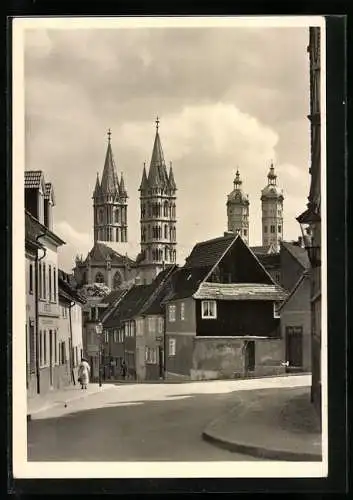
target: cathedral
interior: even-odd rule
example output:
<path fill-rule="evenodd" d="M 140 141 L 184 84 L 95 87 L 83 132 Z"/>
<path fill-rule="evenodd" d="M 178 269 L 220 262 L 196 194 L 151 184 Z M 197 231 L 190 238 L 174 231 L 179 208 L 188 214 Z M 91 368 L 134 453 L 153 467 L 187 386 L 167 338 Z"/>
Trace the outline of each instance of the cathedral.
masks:
<path fill-rule="evenodd" d="M 167 170 L 159 130 L 159 121 L 157 117 L 155 136 L 149 168 L 144 164 L 139 188 L 140 208 L 140 251 L 136 258 L 131 256 L 128 225 L 128 195 L 123 174 L 119 177 L 113 154 L 110 129 L 102 176 L 97 175 L 95 186 L 92 196 L 93 204 L 93 227 L 94 243 L 92 248 L 85 259 L 81 256 L 76 257 L 74 275 L 79 287 L 96 283 L 104 285 L 111 290 L 117 290 L 134 284 L 149 284 L 166 267 L 176 263 L 177 253 L 176 224 L 176 193 L 177 189 L 171 161 Z M 278 254 L 283 234 L 283 192 L 277 185 L 277 177 L 272 162 L 267 177 L 268 182 L 261 192 L 262 216 L 262 247 L 251 247 L 257 255 Z M 244 193 L 242 180 L 237 169 L 232 191 L 227 198 L 227 208 L 228 232 L 238 233 L 247 244 L 249 244 L 249 196 Z"/>
<path fill-rule="evenodd" d="M 267 185 L 262 189 L 261 194 L 262 224 L 262 247 L 251 247 L 256 253 L 278 253 L 280 248 L 280 243 L 283 239 L 283 191 L 277 185 L 277 176 L 272 162 L 267 177 L 268 181 Z M 234 182 L 234 189 L 228 196 L 226 205 L 227 207 L 228 232 L 238 233 L 247 244 L 249 244 L 249 196 L 243 192 L 239 170 L 237 170 Z"/>
<path fill-rule="evenodd" d="M 95 283 L 105 284 L 111 290 L 122 288 L 131 284 L 149 284 L 166 266 L 176 263 L 176 193 L 177 189 L 171 162 L 168 172 L 164 157 L 159 131 L 159 120 L 157 117 L 155 138 L 148 173 L 144 163 L 140 188 L 140 252 L 135 259 L 128 256 L 129 247 L 128 216 L 128 196 L 122 172 L 119 179 L 112 149 L 110 129 L 108 133 L 108 143 L 101 180 L 98 172 L 93 195 L 93 221 L 94 245 L 84 260 L 81 256 L 76 257 L 74 275 L 79 286 L 89 285 Z"/>

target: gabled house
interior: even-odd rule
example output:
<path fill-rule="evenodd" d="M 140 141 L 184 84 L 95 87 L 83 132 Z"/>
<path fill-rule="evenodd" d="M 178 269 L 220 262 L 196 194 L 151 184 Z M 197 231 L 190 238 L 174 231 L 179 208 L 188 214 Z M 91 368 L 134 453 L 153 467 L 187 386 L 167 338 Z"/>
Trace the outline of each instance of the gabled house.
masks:
<path fill-rule="evenodd" d="M 286 298 L 286 292 L 276 283 L 241 237 L 233 234 L 199 243 L 193 249 L 184 266 L 173 274 L 171 290 L 164 301 L 167 305 L 166 324 L 166 341 L 167 345 L 166 368 L 169 375 L 179 375 L 199 379 L 271 374 L 284 371 L 284 353 L 280 333 L 280 321 L 276 306 Z"/>
<path fill-rule="evenodd" d="M 289 293 L 286 299 L 280 306 L 279 311 L 281 318 L 281 331 L 285 346 L 286 372 L 298 372 L 302 371 L 307 372 L 311 372 L 311 323 L 310 282 L 309 269 L 310 265 L 306 250 L 297 244 L 282 242 L 280 253 L 282 265 L 282 282 L 284 287 Z"/>
<path fill-rule="evenodd" d="M 57 337 L 59 325 L 58 280 L 58 248 L 66 243 L 53 231 L 53 208 L 55 204 L 54 190 L 52 184 L 45 182 L 43 171 L 26 171 L 24 188 L 25 202 L 25 236 L 27 243 L 32 240 L 32 256 L 27 252 L 27 260 L 29 269 L 32 273 L 33 287 L 33 297 L 29 293 L 32 311 L 34 306 L 35 319 L 29 325 L 29 342 L 30 371 L 33 371 L 33 363 L 35 363 L 36 381 L 36 392 L 42 394 L 54 388 L 54 379 L 55 353 L 57 349 Z M 29 390 L 28 395 L 34 395 L 33 390 Z M 29 275 L 29 286 L 31 286 L 30 277 Z"/>
<path fill-rule="evenodd" d="M 169 290 L 170 280 L 178 265 L 169 265 L 148 285 L 135 285 L 124 293 L 118 301 L 102 317 L 105 336 L 105 370 L 107 378 L 121 378 L 120 366 L 123 358 L 127 365 L 129 375 L 138 380 L 157 380 L 164 376 L 164 308 L 161 303 L 165 295 Z"/>
<path fill-rule="evenodd" d="M 83 353 L 83 327 L 82 308 L 86 300 L 74 287 L 71 282 L 69 274 L 59 269 L 58 283 L 59 289 L 59 328 L 57 334 L 57 339 L 58 345 L 55 349 L 54 361 L 57 366 L 55 376 L 55 386 L 59 388 L 71 383 L 76 384 L 78 376 L 78 369 Z"/>

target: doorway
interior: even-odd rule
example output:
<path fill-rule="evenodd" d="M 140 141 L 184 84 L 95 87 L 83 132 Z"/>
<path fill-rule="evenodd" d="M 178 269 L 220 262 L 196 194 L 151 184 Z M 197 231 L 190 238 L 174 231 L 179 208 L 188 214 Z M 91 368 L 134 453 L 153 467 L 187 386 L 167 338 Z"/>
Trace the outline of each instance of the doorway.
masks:
<path fill-rule="evenodd" d="M 49 358 L 50 376 L 50 386 L 52 389 L 53 385 L 53 331 L 51 330 L 49 330 Z"/>
<path fill-rule="evenodd" d="M 303 367 L 303 330 L 302 326 L 298 326 L 294 327 L 290 326 L 291 327 L 286 327 L 286 360 L 288 363 L 286 370 L 288 372 L 295 372 L 302 371 Z"/>
<path fill-rule="evenodd" d="M 162 378 L 163 378 L 164 372 L 164 351 L 161 345 L 158 347 L 159 351 L 159 377 Z"/>
<path fill-rule="evenodd" d="M 246 342 L 245 353 L 245 369 L 246 373 L 250 372 L 254 372 L 255 368 L 255 342 L 253 341 L 248 341 Z"/>

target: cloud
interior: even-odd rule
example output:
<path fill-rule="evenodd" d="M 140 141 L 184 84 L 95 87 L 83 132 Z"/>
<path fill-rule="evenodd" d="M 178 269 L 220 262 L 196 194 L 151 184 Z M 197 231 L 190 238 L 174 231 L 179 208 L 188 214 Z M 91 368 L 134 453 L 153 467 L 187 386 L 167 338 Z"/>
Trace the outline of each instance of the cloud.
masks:
<path fill-rule="evenodd" d="M 308 34 L 306 29 L 210 29 L 33 30 L 26 36 L 25 61 L 26 169 L 42 169 L 49 181 L 53 182 L 57 202 L 55 217 L 72 228 L 60 227 L 69 244 L 60 251 L 69 266 L 69 254 L 84 253 L 93 245 L 92 230 L 93 217 L 92 196 L 97 172 L 102 172 L 106 148 L 106 130 L 112 128 L 112 146 L 119 174 L 123 171 L 129 196 L 128 221 L 130 240 L 137 250 L 140 236 L 138 191 L 144 162 L 149 164 L 155 133 L 154 121 L 157 113 L 161 120 L 160 131 L 166 162 L 172 161 L 178 189 L 177 209 L 178 223 L 177 228 L 178 250 L 181 263 L 197 241 L 221 235 L 226 228 L 226 196 L 232 190 L 235 171 L 239 166 L 245 192 L 250 196 L 250 244 L 261 243 L 260 192 L 267 182 L 266 176 L 271 158 L 275 161 L 279 182 L 284 190 L 284 235 L 290 239 L 298 234 L 295 216 L 305 207 L 308 190 L 309 139 L 308 112 L 309 86 L 307 46 Z"/>
<path fill-rule="evenodd" d="M 59 257 L 59 264 L 61 268 L 67 272 L 70 272 L 74 266 L 75 258 L 78 253 L 85 255 L 91 249 L 91 239 L 89 234 L 87 233 L 77 231 L 71 224 L 66 221 L 60 221 L 54 224 L 54 232 L 63 239 L 67 243 L 60 248 L 58 253 Z"/>

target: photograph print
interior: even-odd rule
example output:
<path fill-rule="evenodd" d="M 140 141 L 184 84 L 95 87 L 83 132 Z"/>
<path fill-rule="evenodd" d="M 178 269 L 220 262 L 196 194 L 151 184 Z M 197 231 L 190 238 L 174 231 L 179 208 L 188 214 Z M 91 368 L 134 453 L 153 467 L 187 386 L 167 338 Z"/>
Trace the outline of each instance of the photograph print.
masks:
<path fill-rule="evenodd" d="M 15 478 L 116 477 L 320 477 L 327 476 L 326 257 L 326 210 L 324 137 L 325 49 L 325 19 L 317 17 L 259 18 L 16 18 L 13 23 L 13 190 L 14 250 L 13 354 L 17 366 L 13 370 L 13 469 Z"/>

